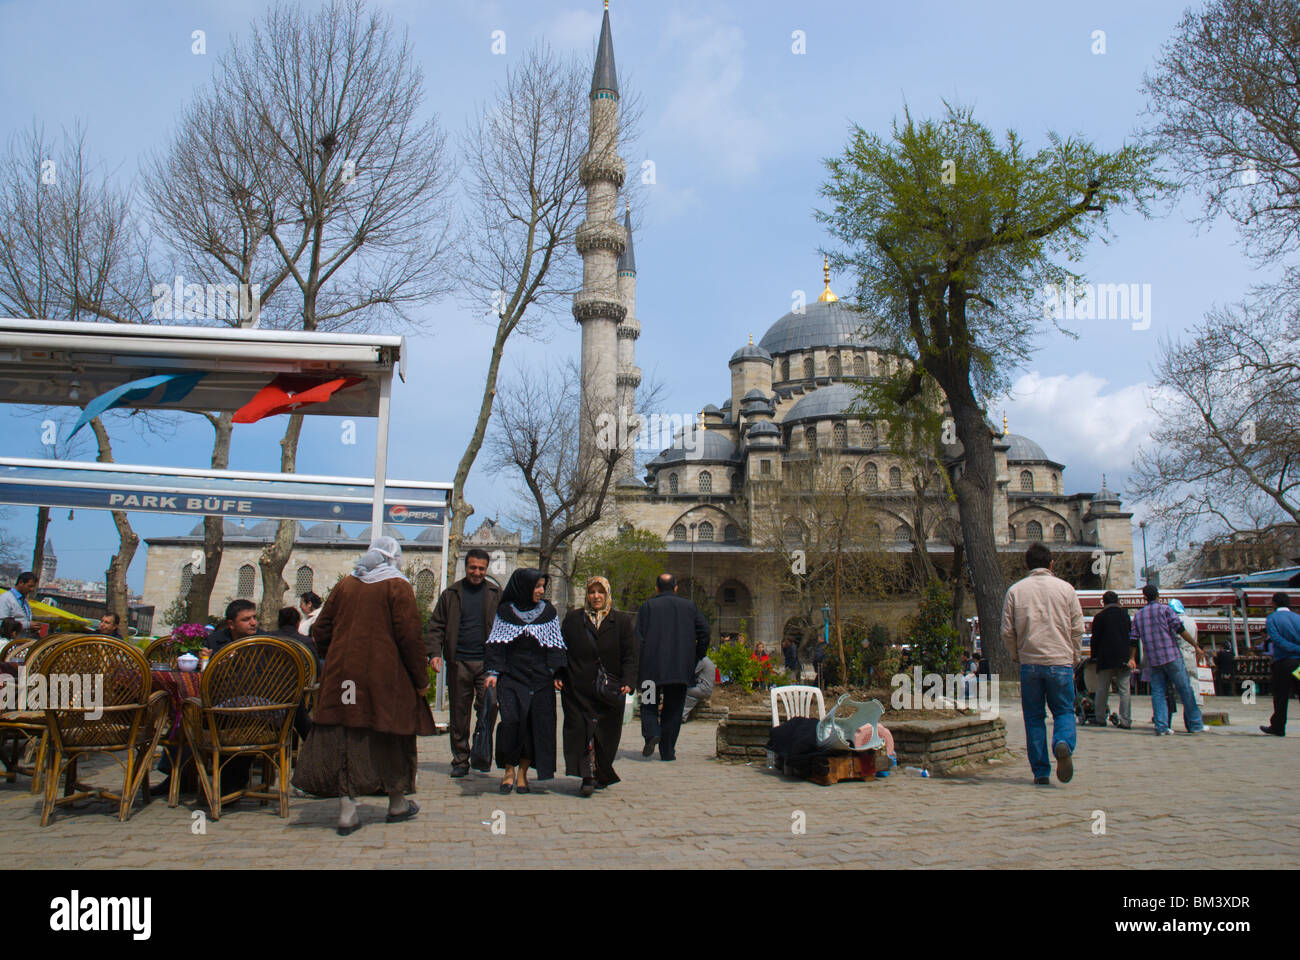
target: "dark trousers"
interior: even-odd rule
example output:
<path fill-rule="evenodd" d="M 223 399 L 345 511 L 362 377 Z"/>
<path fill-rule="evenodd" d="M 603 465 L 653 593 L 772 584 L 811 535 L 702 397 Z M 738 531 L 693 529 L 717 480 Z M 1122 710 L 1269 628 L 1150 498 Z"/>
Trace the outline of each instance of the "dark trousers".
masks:
<path fill-rule="evenodd" d="M 1292 674 L 1300 664 L 1300 657 L 1272 661 L 1271 681 L 1274 710 L 1269 726 L 1272 730 L 1280 734 L 1285 733 L 1288 707 L 1288 702 L 1292 695 L 1300 696 L 1300 681 Z"/>
<path fill-rule="evenodd" d="M 655 685 L 654 703 L 641 703 L 641 725 L 643 738 L 648 740 L 654 737 L 660 737 L 660 756 L 666 760 L 675 758 L 675 747 L 681 726 L 687 688 L 686 684 Z"/>
<path fill-rule="evenodd" d="M 470 718 L 482 704 L 485 690 L 485 675 L 483 661 L 457 661 L 447 661 L 447 680 L 449 701 L 452 765 L 468 765 L 470 749 Z"/>
<path fill-rule="evenodd" d="M 1233 696 L 1233 690 L 1232 675 L 1217 674 L 1215 679 L 1216 693 L 1219 696 Z"/>

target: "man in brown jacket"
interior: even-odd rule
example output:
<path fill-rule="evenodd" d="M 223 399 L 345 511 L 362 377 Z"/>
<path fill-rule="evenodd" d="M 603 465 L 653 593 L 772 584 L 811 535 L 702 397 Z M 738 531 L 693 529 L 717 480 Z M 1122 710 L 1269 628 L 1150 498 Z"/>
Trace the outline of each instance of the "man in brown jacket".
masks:
<path fill-rule="evenodd" d="M 446 589 L 435 606 L 426 637 L 426 648 L 435 670 L 442 671 L 445 650 L 450 713 L 450 733 L 452 760 L 450 776 L 457 779 L 469 773 L 470 716 L 483 703 L 485 687 L 484 659 L 486 639 L 492 625 L 501 594 L 500 588 L 486 579 L 489 557 L 485 550 L 473 547 L 466 555 L 466 576 Z"/>
<path fill-rule="evenodd" d="M 1069 583 L 1053 575 L 1051 550 L 1042 543 L 1031 544 L 1024 557 L 1030 574 L 1009 588 L 1004 603 L 1001 637 L 1012 662 L 1019 664 L 1022 712 L 1026 731 L 1028 756 L 1036 785 L 1049 785 L 1051 769 L 1046 736 L 1046 711 L 1049 707 L 1053 716 L 1053 752 L 1057 760 L 1057 777 L 1063 784 L 1072 778 L 1072 754 L 1076 745 L 1076 720 L 1074 702 L 1074 669 L 1082 660 L 1083 612 L 1074 589 Z"/>

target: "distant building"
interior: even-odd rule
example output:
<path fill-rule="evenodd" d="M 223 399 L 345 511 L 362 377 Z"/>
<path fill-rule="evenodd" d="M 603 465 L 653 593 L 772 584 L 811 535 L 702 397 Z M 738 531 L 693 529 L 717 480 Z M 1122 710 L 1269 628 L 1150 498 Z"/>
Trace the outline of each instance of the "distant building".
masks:
<path fill-rule="evenodd" d="M 39 577 L 41 583 L 54 580 L 56 576 L 57 566 L 57 558 L 51 540 L 47 539 L 43 555 L 42 566 Z"/>

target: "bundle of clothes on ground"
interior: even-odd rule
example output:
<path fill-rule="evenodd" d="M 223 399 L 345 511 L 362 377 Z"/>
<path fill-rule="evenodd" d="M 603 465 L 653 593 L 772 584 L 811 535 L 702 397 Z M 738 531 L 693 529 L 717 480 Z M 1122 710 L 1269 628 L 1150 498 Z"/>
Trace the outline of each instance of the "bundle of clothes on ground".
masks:
<path fill-rule="evenodd" d="M 805 778 L 825 773 L 828 757 L 847 752 L 863 753 L 875 750 L 874 776 L 886 776 L 897 761 L 892 734 L 879 722 L 885 708 L 876 700 L 865 703 L 853 701 L 845 693 L 822 719 L 795 717 L 771 728 L 767 749 L 777 756 L 782 768 L 789 774 Z M 853 711 L 846 716 L 840 716 L 841 708 L 848 706 Z"/>

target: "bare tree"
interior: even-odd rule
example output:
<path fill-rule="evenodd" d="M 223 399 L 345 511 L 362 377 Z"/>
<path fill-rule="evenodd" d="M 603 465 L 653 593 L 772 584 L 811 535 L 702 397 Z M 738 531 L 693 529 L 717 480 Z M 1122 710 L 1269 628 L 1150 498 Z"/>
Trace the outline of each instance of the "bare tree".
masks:
<path fill-rule="evenodd" d="M 171 226 L 171 241 L 197 275 L 260 284 L 260 325 L 317 330 L 388 328 L 417 322 L 411 310 L 447 292 L 452 284 L 445 267 L 452 247 L 450 201 L 452 171 L 436 119 L 419 121 L 424 83 L 407 38 L 364 0 L 332 0 L 314 13 L 282 3 L 272 7 L 222 59 L 211 86 L 200 95 L 166 157 L 155 161 L 147 179 L 156 222 Z M 261 615 L 268 618 L 278 610 L 288 586 L 282 578 L 298 524 L 283 520 L 259 559 L 263 590 Z M 304 418 L 293 413 L 281 441 L 280 470 L 293 473 Z M 210 416 L 215 431 L 214 466 L 228 458 L 228 423 Z M 217 560 L 217 522 L 205 519 L 205 559 Z"/>
<path fill-rule="evenodd" d="M 1300 523 L 1300 434 L 1295 427 L 1295 412 L 1300 406 L 1300 311 L 1282 315 L 1264 308 L 1234 307 L 1214 310 L 1186 342 L 1164 343 L 1161 348 L 1151 406 L 1160 419 L 1148 446 L 1140 450 L 1132 483 L 1135 496 L 1151 504 L 1156 522 L 1175 540 L 1239 531 L 1260 531 L 1284 520 Z"/>

